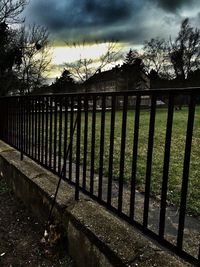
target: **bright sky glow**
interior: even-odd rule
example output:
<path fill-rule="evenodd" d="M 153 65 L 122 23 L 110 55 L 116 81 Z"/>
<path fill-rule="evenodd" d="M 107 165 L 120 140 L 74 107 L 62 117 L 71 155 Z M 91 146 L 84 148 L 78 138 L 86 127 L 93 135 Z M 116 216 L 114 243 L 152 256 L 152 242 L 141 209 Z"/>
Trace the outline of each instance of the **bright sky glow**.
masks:
<path fill-rule="evenodd" d="M 85 58 L 90 59 L 88 58 L 94 59 L 98 58 L 103 54 L 105 53 L 107 48 L 107 44 L 94 44 L 92 45 L 85 45 L 84 47 L 82 46 L 76 48 L 72 47 L 54 47 L 53 49 L 52 64 L 62 64 L 68 62 L 68 63 L 79 60 L 81 58 Z"/>
<path fill-rule="evenodd" d="M 89 59 L 98 60 L 99 57 L 106 53 L 108 47 L 108 43 L 103 43 L 99 44 L 82 45 L 75 47 L 59 46 L 53 47 L 52 52 L 52 60 L 51 64 L 52 66 L 48 74 L 48 77 L 51 78 L 59 77 L 62 72 L 64 68 L 65 63 L 71 63 L 80 59 L 80 58 L 85 59 L 83 58 Z M 122 50 L 126 48 L 126 45 L 119 43 L 115 46 L 117 50 L 122 49 Z"/>

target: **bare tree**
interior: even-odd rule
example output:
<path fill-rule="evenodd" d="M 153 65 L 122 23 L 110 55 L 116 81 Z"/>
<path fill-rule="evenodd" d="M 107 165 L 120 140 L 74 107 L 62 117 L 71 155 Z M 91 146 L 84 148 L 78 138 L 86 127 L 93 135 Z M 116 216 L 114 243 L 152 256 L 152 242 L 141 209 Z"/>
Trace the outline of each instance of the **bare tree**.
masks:
<path fill-rule="evenodd" d="M 160 39 L 157 37 L 158 38 L 153 38 L 149 41 L 145 41 L 144 46 L 144 53 L 142 57 L 147 71 L 148 71 L 149 73 L 152 68 L 157 74 L 161 76 L 166 75 L 167 69 L 167 68 L 169 65 L 169 60 L 167 47 L 168 47 L 166 42 L 164 39 Z"/>
<path fill-rule="evenodd" d="M 199 68 L 200 58 L 200 30 L 196 28 L 191 27 L 188 18 L 187 18 L 182 21 L 182 22 L 180 30 L 177 37 L 174 41 L 170 40 L 169 53 L 171 61 L 177 79 L 183 80 L 187 79 L 189 73 Z"/>
<path fill-rule="evenodd" d="M 16 66 L 15 71 L 20 81 L 24 84 L 24 88 L 22 88 L 20 93 L 28 93 L 36 87 L 42 84 L 45 78 L 45 73 L 48 69 L 49 65 L 51 61 L 51 53 L 49 45 L 48 36 L 48 32 L 46 28 L 41 26 L 34 25 L 27 28 L 24 26 L 19 30 L 18 47 L 21 52 L 21 63 Z"/>
<path fill-rule="evenodd" d="M 120 50 L 117 46 L 117 42 L 115 41 L 111 41 L 106 43 L 106 52 L 99 56 L 99 57 L 94 59 L 85 57 L 81 52 L 78 60 L 74 62 L 65 64 L 66 67 L 70 72 L 75 80 L 82 82 L 86 81 L 87 79 L 99 71 L 103 69 L 109 65 L 115 65 L 117 60 L 118 60 L 123 57 L 122 56 L 120 52 Z M 66 43 L 67 46 L 79 49 L 83 51 L 87 44 L 84 42 L 80 43 L 76 43 L 70 44 L 71 43 Z M 96 44 L 99 45 L 98 41 Z"/>
<path fill-rule="evenodd" d="M 0 24 L 1 22 L 10 23 L 18 23 L 23 21 L 23 20 L 20 16 L 20 15 L 23 11 L 27 3 L 27 0 L 1 0 L 0 3 Z"/>

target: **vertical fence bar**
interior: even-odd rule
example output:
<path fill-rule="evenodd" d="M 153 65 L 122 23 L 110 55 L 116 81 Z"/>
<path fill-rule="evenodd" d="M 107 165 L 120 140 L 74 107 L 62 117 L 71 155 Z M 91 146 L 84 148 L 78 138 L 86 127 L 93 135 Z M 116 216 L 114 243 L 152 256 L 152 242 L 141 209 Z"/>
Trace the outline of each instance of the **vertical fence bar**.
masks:
<path fill-rule="evenodd" d="M 2 116 L 1 119 L 3 127 L 2 126 L 1 134 L 1 138 L 4 139 L 4 135 L 5 127 L 6 126 L 5 123 L 5 116 L 3 116 L 4 113 L 5 115 L 5 103 L 2 99 L 2 112 L 1 116 Z M 18 144 L 19 146 L 19 141 Z"/>
<path fill-rule="evenodd" d="M 2 117 L 3 109 L 3 102 L 1 98 L 0 99 L 0 139 L 2 139 L 2 135 L 3 123 Z"/>
<path fill-rule="evenodd" d="M 42 122 L 41 137 L 41 162 L 43 165 L 45 161 L 44 154 L 44 124 L 45 126 L 44 117 L 44 96 L 42 96 L 42 102 L 41 100 L 42 110 L 41 108 L 42 116 Z"/>
<path fill-rule="evenodd" d="M 130 218 L 133 219 L 134 219 L 135 203 L 135 198 L 136 180 L 136 176 L 137 160 L 138 146 L 139 128 L 140 110 L 141 96 L 139 95 L 137 95 L 136 100 L 135 114 L 134 125 L 134 131 L 133 150 L 133 154 L 132 169 L 131 186 L 130 205 Z"/>
<path fill-rule="evenodd" d="M 13 103 L 12 99 L 9 99 L 10 105 L 9 111 L 10 109 L 9 113 L 10 111 L 10 143 L 13 144 L 13 118 L 12 109 Z"/>
<path fill-rule="evenodd" d="M 9 99 L 10 106 L 9 110 L 10 108 L 10 141 L 12 145 L 13 143 L 13 99 Z"/>
<path fill-rule="evenodd" d="M 5 125 L 5 116 L 2 115 L 5 114 L 5 102 L 2 100 L 1 104 L 2 108 L 1 121 L 2 125 L 1 130 L 1 139 L 4 139 L 4 135 Z"/>
<path fill-rule="evenodd" d="M 190 94 L 190 99 L 188 115 L 187 132 L 186 136 L 185 153 L 184 158 L 183 175 L 182 179 L 181 198 L 180 206 L 179 221 L 178 228 L 177 243 L 177 247 L 179 251 L 182 250 L 183 241 L 184 229 L 185 220 L 186 208 L 187 200 L 188 184 L 189 176 L 190 160 L 191 154 L 192 138 L 194 121 L 195 109 L 195 98 L 193 94 Z"/>
<path fill-rule="evenodd" d="M 9 103 L 9 99 L 7 99 L 7 137 L 8 143 L 12 142 L 10 140 L 10 114 Z"/>
<path fill-rule="evenodd" d="M 38 100 L 36 96 L 35 101 L 35 159 L 37 159 L 37 149 L 38 135 L 38 114 L 37 116 L 38 112 Z"/>
<path fill-rule="evenodd" d="M 101 115 L 101 127 L 100 144 L 100 149 L 99 166 L 99 175 L 98 192 L 98 197 L 101 201 L 102 197 L 102 188 L 103 170 L 103 165 L 104 149 L 104 145 L 105 123 L 105 114 L 106 102 L 106 98 L 104 94 L 102 97 Z"/>
<path fill-rule="evenodd" d="M 0 114 L 1 118 L 1 139 L 4 139 L 4 135 L 5 123 L 5 116 L 2 115 L 5 114 L 5 105 L 3 100 L 2 98 L 1 105 L 2 113 Z"/>
<path fill-rule="evenodd" d="M 32 101 L 32 149 L 31 154 L 33 159 L 34 155 L 34 131 L 35 117 L 35 113 L 34 115 L 35 109 L 35 99 L 33 96 Z"/>
<path fill-rule="evenodd" d="M 13 141 L 13 145 L 16 146 L 16 112 L 15 107 L 16 103 L 16 99 L 17 98 L 13 99 L 12 104 L 11 111 L 12 109 L 12 115 L 13 127 L 12 132 L 13 130 L 13 139 L 12 137 Z"/>
<path fill-rule="evenodd" d="M 79 198 L 79 186 L 80 164 L 80 146 L 81 128 L 81 99 L 79 95 L 78 99 L 78 103 L 77 118 L 77 127 L 76 144 L 76 173 L 75 190 L 75 200 L 78 200 Z"/>
<path fill-rule="evenodd" d="M 83 167 L 83 179 L 82 183 L 83 189 L 86 189 L 86 181 L 87 165 L 87 149 L 88 145 L 87 147 L 88 141 L 88 100 L 87 96 L 85 96 L 84 101 L 84 150 Z"/>
<path fill-rule="evenodd" d="M 6 136 L 6 141 L 8 141 L 9 133 L 9 104 L 7 100 L 6 107 L 6 119 L 7 117 L 6 126 L 6 133 L 5 138 Z"/>
<path fill-rule="evenodd" d="M 59 112 L 59 141 L 58 148 L 59 146 L 58 157 L 58 172 L 60 176 L 61 174 L 61 159 L 63 155 L 62 154 L 62 109 L 63 103 L 61 97 L 59 103 L 59 109 L 60 107 Z"/>
<path fill-rule="evenodd" d="M 7 119 L 8 113 L 7 109 L 8 111 L 7 103 L 7 101 L 4 106 L 5 113 L 4 126 L 5 126 L 4 131 L 4 140 L 7 141 L 7 126 L 8 128 L 7 122 L 8 120 Z M 21 136 L 20 138 L 20 146 L 21 144 Z M 21 131 L 21 126 L 20 129 Z"/>
<path fill-rule="evenodd" d="M 12 111 L 10 107 L 9 108 L 9 141 L 11 145 L 12 143 Z M 10 103 L 10 98 L 9 101 L 8 105 L 11 106 L 9 105 L 13 103 Z"/>
<path fill-rule="evenodd" d="M 27 136 L 27 131 L 26 133 L 27 128 L 27 124 L 26 117 L 27 119 L 26 115 L 27 111 L 25 110 L 27 109 L 26 104 L 26 99 L 24 96 L 23 107 L 23 117 L 24 125 L 23 129 L 24 135 L 23 141 L 24 143 L 23 148 L 24 146 L 24 153 L 26 153 Z"/>
<path fill-rule="evenodd" d="M 19 97 L 17 97 L 16 113 L 17 118 L 16 119 L 16 145 L 19 150 L 19 109 L 20 111 Z"/>
<path fill-rule="evenodd" d="M 16 99 L 17 98 L 13 99 L 12 108 L 12 113 L 13 127 L 13 143 L 15 147 L 16 145 L 16 138 L 15 140 L 16 136 L 16 116 L 15 109 Z"/>
<path fill-rule="evenodd" d="M 23 160 L 23 97 L 21 97 L 20 100 L 20 119 L 21 117 L 20 122 L 20 146 L 21 156 L 21 160 Z"/>
<path fill-rule="evenodd" d="M 146 228 L 148 224 L 148 215 L 149 207 L 150 193 L 151 175 L 152 161 L 153 149 L 154 133 L 155 123 L 156 105 L 156 96 L 154 95 L 153 94 L 152 99 L 150 116 L 149 133 L 148 145 L 147 158 L 146 179 L 145 188 L 144 210 L 143 215 L 143 226 Z"/>
<path fill-rule="evenodd" d="M 4 126 L 2 130 L 2 137 L 5 142 L 5 138 L 6 124 L 6 104 L 4 100 L 3 104 L 4 118 L 2 115 L 3 124 Z M 19 148 L 20 146 L 20 139 L 19 141 Z"/>
<path fill-rule="evenodd" d="M 120 157 L 120 166 L 119 181 L 119 185 L 118 202 L 118 213 L 120 213 L 122 212 L 123 198 L 123 193 L 124 175 L 124 165 L 125 155 L 126 137 L 126 133 L 127 115 L 127 110 L 128 98 L 127 94 L 125 95 L 124 96 L 123 107 L 122 124 L 121 142 Z"/>
<path fill-rule="evenodd" d="M 13 132 L 13 127 L 12 112 L 12 106 L 11 108 L 12 103 L 12 99 L 9 99 L 9 103 L 10 107 L 9 107 L 10 121 L 10 143 L 13 144 L 12 136 Z"/>
<path fill-rule="evenodd" d="M 53 170 L 56 171 L 57 157 L 57 109 L 58 107 L 57 98 L 55 98 L 54 113 L 54 142 L 53 140 L 54 144 L 54 149 L 53 164 Z"/>
<path fill-rule="evenodd" d="M 53 120 L 53 97 L 50 97 L 50 107 L 49 105 L 50 113 L 50 123 L 49 130 L 50 128 L 49 133 L 49 167 L 51 170 L 52 166 L 52 136 Z"/>
<path fill-rule="evenodd" d="M 28 155 L 29 140 L 29 115 L 28 117 L 29 113 L 28 111 L 29 109 L 29 99 L 31 98 L 27 97 L 25 101 L 25 107 L 26 107 L 25 111 L 25 115 L 26 131 L 26 139 L 25 137 L 26 141 L 25 151 Z"/>
<path fill-rule="evenodd" d="M 12 110 L 13 124 L 13 143 L 15 147 L 16 145 L 16 112 L 15 108 L 16 102 L 16 97 L 13 101 L 12 106 Z M 0 120 L 1 122 L 1 118 Z M 1 124 L 0 126 L 1 128 Z M 1 102 L 0 104 L 1 105 Z M 0 111 L 1 113 L 1 110 Z M 1 107 L 0 108 L 1 109 Z"/>
<path fill-rule="evenodd" d="M 49 126 L 48 128 L 49 122 L 49 101 L 50 101 L 49 97 L 45 97 L 45 110 L 46 114 L 45 119 L 45 166 L 48 166 L 48 146 L 49 130 Z"/>
<path fill-rule="evenodd" d="M 9 143 L 12 144 L 12 113 L 10 105 L 12 105 L 11 99 L 8 99 L 8 129 Z"/>
<path fill-rule="evenodd" d="M 14 98 L 12 102 L 11 106 L 12 104 L 11 110 L 12 124 L 12 144 L 15 145 L 15 116 L 14 109 L 15 99 Z"/>
<path fill-rule="evenodd" d="M 17 98 L 15 98 L 15 100 L 13 104 L 13 108 L 14 106 L 13 111 L 14 115 L 13 113 L 14 119 L 14 140 L 16 148 L 17 146 L 17 108 L 16 110 L 17 104 Z"/>
<path fill-rule="evenodd" d="M 12 104 L 11 110 L 12 114 L 12 142 L 14 146 L 15 144 L 15 112 L 14 111 L 15 99 L 13 99 Z"/>
<path fill-rule="evenodd" d="M 9 128 L 10 120 L 10 116 L 8 107 L 9 103 L 8 105 L 8 100 L 7 98 L 6 109 L 6 116 L 7 120 L 6 133 L 6 140 L 9 144 L 10 142 L 10 132 L 9 134 L 10 130 Z"/>
<path fill-rule="evenodd" d="M 13 107 L 13 101 L 12 100 L 14 99 L 10 99 L 10 129 L 11 127 L 10 134 L 10 141 L 12 145 L 13 143 L 13 109 L 12 111 Z"/>
<path fill-rule="evenodd" d="M 32 97 L 29 97 L 29 104 L 28 111 L 29 111 L 28 113 L 29 127 L 28 131 L 29 139 L 28 151 L 29 157 L 31 154 L 31 119 L 32 105 Z"/>
<path fill-rule="evenodd" d="M 73 96 L 71 96 L 70 115 L 70 135 L 69 152 L 69 179 L 71 182 L 72 178 L 72 168 L 73 146 L 73 130 L 74 114 L 74 100 Z"/>
<path fill-rule="evenodd" d="M 93 96 L 93 105 L 92 122 L 92 132 L 91 149 L 91 160 L 90 177 L 90 193 L 91 197 L 93 195 L 94 187 L 94 172 L 95 156 L 95 139 L 96 123 L 96 96 Z"/>
<path fill-rule="evenodd" d="M 26 131 L 25 118 L 25 99 L 26 98 L 22 97 L 23 101 L 22 102 L 22 114 L 23 128 L 22 133 L 23 131 L 23 155 L 25 153 L 26 139 L 25 141 L 26 136 L 25 129 Z"/>
<path fill-rule="evenodd" d="M 110 144 L 109 161 L 109 167 L 108 174 L 109 172 L 108 181 L 108 189 L 107 198 L 107 202 L 109 206 L 111 205 L 112 191 L 112 187 L 113 169 L 113 158 L 114 146 L 114 142 L 115 124 L 115 118 L 116 100 L 116 96 L 114 95 L 112 95 L 112 100 L 111 115 L 110 132 Z"/>
<path fill-rule="evenodd" d="M 1 98 L 0 101 L 0 139 L 2 139 L 2 135 L 3 123 L 2 117 L 3 109 L 3 102 Z"/>
<path fill-rule="evenodd" d="M 160 213 L 159 232 L 159 237 L 162 238 L 164 237 L 165 225 L 166 204 L 167 196 L 167 190 L 169 174 L 170 151 L 171 145 L 172 128 L 173 122 L 174 101 L 174 97 L 173 95 L 169 95 L 168 109 L 168 113 L 166 129 L 165 146 L 164 159 L 163 172 L 162 185 L 161 200 Z"/>
<path fill-rule="evenodd" d="M 6 111 L 5 102 L 4 100 L 2 104 L 3 108 L 4 116 L 2 116 L 3 125 L 2 132 L 2 138 L 4 141 L 5 135 L 6 123 L 5 118 L 6 120 Z M 20 140 L 18 142 L 19 144 L 19 148 L 20 146 Z"/>
<path fill-rule="evenodd" d="M 63 160 L 63 177 L 66 178 L 67 157 L 68 155 L 67 156 L 68 150 L 67 151 L 68 140 L 67 142 L 68 136 L 68 99 L 65 95 L 64 103 L 65 111 L 65 116 L 64 133 L 64 150 L 63 155 L 64 153 Z"/>
<path fill-rule="evenodd" d="M 37 97 L 38 101 L 38 113 L 37 111 L 38 119 L 38 160 L 40 163 L 41 148 L 41 97 L 39 97 L 41 96 Z"/>

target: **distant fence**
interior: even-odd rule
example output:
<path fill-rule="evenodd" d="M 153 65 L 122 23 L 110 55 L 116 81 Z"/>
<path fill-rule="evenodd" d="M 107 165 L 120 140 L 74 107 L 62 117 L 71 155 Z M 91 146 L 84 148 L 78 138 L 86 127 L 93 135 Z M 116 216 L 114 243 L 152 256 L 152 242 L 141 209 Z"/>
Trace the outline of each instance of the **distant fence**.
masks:
<path fill-rule="evenodd" d="M 200 123 L 197 102 L 200 98 L 200 89 L 196 88 L 185 89 L 141 90 L 135 91 L 54 95 L 20 96 L 0 98 L 0 138 L 12 146 L 21 151 L 21 158 L 25 154 L 43 166 L 75 185 L 75 198 L 79 199 L 79 191 L 81 191 L 100 203 L 155 240 L 185 259 L 195 264 L 200 265 L 199 244 L 196 244 L 195 252 L 186 251 L 183 246 L 184 240 L 185 219 L 187 214 L 188 190 L 190 179 L 190 171 L 194 123 L 199 130 Z M 176 238 L 172 240 L 166 236 L 166 222 L 169 203 L 177 205 L 178 211 L 178 217 Z M 150 225 L 149 220 L 152 198 L 159 207 L 159 212 L 156 226 Z M 175 111 L 175 106 L 179 96 L 185 96 L 186 102 L 182 111 Z M 173 176 L 177 169 L 172 166 L 179 154 L 183 155 L 179 165 L 180 173 Z M 199 169 L 194 171 L 199 184 L 200 175 Z M 142 191 L 142 204 L 138 202 L 138 195 Z M 180 138 L 182 145 L 173 152 Z M 200 153 L 200 144 L 197 139 L 196 148 Z M 179 177 L 178 181 L 173 190 L 173 181 Z M 185 127 L 178 138 L 176 131 L 180 132 Z M 144 101 L 145 109 L 141 108 Z"/>

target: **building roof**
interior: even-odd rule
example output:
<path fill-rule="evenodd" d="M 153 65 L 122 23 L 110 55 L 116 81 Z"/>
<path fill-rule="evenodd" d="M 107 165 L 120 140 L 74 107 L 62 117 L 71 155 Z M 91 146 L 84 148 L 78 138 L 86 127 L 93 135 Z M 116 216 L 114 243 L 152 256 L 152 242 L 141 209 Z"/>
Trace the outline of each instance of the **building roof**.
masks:
<path fill-rule="evenodd" d="M 121 69 L 117 67 L 113 68 L 113 69 L 101 72 L 101 70 L 100 70 L 88 79 L 85 83 L 88 84 L 100 82 L 105 81 L 115 80 L 117 77 L 117 76 L 121 71 Z"/>
<path fill-rule="evenodd" d="M 112 70 L 102 71 L 100 70 L 88 79 L 85 83 L 86 85 L 91 84 L 108 81 L 113 81 L 120 77 L 123 78 L 126 71 L 126 69 L 123 69 L 123 64 L 121 67 L 117 66 L 111 69 Z M 147 80 L 145 78 L 145 75 L 147 79 L 148 77 L 148 76 L 144 71 L 140 70 L 139 69 L 139 73 L 133 66 L 133 68 L 132 70 L 135 75 L 135 79 L 136 77 L 140 77 L 143 81 Z M 137 75 L 136 73 L 137 71 Z"/>

